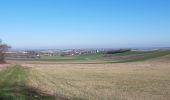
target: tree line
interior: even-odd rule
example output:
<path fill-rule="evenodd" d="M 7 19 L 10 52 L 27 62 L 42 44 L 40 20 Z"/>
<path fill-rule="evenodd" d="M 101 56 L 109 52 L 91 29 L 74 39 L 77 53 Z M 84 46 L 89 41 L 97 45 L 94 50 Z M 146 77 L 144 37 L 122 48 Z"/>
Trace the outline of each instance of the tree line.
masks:
<path fill-rule="evenodd" d="M 0 40 L 0 63 L 5 63 L 5 55 L 8 50 L 8 49 L 11 47 L 6 44 L 1 41 L 3 40 Z"/>

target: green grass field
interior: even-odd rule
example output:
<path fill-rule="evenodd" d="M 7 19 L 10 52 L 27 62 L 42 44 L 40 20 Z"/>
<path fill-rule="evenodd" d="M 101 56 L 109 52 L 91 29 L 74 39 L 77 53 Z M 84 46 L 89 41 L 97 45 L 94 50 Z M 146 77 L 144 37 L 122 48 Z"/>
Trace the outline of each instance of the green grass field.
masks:
<path fill-rule="evenodd" d="M 28 86 L 27 84 L 28 80 L 29 70 L 19 65 L 15 65 L 15 66 L 10 67 L 0 72 L 0 100 L 41 100 L 39 99 L 43 100 L 47 100 L 49 99 L 51 100 L 52 97 L 44 94 L 39 91 L 36 89 Z"/>

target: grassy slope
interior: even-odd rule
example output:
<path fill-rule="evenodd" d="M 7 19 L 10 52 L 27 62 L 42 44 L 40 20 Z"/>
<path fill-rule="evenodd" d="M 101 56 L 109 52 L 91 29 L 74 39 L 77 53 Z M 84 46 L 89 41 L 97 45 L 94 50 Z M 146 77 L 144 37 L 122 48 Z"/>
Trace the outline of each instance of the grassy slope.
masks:
<path fill-rule="evenodd" d="M 76 56 L 60 56 L 48 57 L 44 57 L 41 59 L 45 60 L 49 60 L 62 61 L 69 61 L 82 60 L 94 60 L 102 58 L 103 54 L 99 53 L 95 54 L 84 54 Z"/>
<path fill-rule="evenodd" d="M 25 69 L 25 68 L 18 65 L 16 65 L 16 66 L 8 68 L 5 70 L 1 72 L 0 73 L 0 100 L 39 100 L 43 98 L 45 99 L 43 100 L 47 100 L 49 99 L 51 100 L 52 97 L 51 97 L 39 92 L 39 91 L 33 88 L 29 87 L 26 85 L 27 81 L 28 69 Z"/>
<path fill-rule="evenodd" d="M 29 69 L 25 69 L 25 68 L 18 65 L 9 68 L 1 72 L 0 73 L 0 100 L 49 100 L 53 100 L 54 97 L 47 95 L 36 89 L 28 86 L 33 86 L 45 91 L 54 92 L 54 95 L 59 98 L 56 100 L 64 100 L 68 99 L 77 100 L 83 99 L 96 100 L 106 100 L 110 99 L 111 100 L 114 98 L 114 100 L 169 100 L 170 88 L 168 83 L 170 82 L 169 77 L 170 79 L 169 73 L 170 69 L 168 64 L 155 64 L 145 63 L 134 65 L 130 63 L 123 64 L 116 64 L 112 66 L 112 64 L 97 64 L 71 65 L 66 64 L 64 65 L 49 65 L 43 64 L 39 66 L 34 65 L 35 69 L 29 73 Z M 143 59 L 133 59 L 133 61 L 141 61 L 170 54 L 170 51 L 161 51 L 155 52 L 147 53 Z M 29 81 L 27 81 L 28 73 L 34 84 L 38 84 L 38 86 L 29 85 L 25 84 Z M 124 54 L 115 54 L 118 55 L 129 55 L 136 54 L 136 52 L 128 52 Z M 92 55 L 81 55 L 83 59 Z M 98 58 L 98 55 L 93 56 L 95 60 L 97 56 Z"/>
<path fill-rule="evenodd" d="M 122 56 L 137 55 L 144 55 L 144 57 L 140 58 L 129 58 L 128 60 L 124 60 L 116 61 L 116 60 L 113 62 L 131 62 L 142 61 L 150 59 L 159 57 L 164 56 L 170 54 L 170 50 L 166 50 L 168 51 L 152 51 L 148 52 L 138 51 L 133 51 L 122 53 L 118 53 L 110 55 L 113 57 L 118 56 Z M 49 61 L 88 61 L 92 60 L 105 61 L 112 62 L 110 58 L 110 61 L 108 58 L 104 57 L 104 54 L 99 53 L 97 54 L 86 54 L 75 56 L 67 56 L 63 57 L 59 56 L 51 57 L 45 57 L 40 60 Z"/>
<path fill-rule="evenodd" d="M 130 59 L 126 60 L 118 61 L 118 63 L 129 62 L 134 62 L 143 61 L 155 58 L 157 58 L 168 55 L 170 54 L 170 50 L 166 50 L 168 51 L 160 51 L 148 53 L 144 54 L 144 57 L 142 58 L 138 58 Z"/>

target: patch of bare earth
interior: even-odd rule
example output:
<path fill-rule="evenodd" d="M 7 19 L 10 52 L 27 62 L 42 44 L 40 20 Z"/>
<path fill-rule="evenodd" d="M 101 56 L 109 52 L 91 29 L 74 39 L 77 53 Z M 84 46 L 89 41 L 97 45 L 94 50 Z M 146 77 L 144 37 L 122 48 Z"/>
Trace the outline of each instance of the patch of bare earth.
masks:
<path fill-rule="evenodd" d="M 4 63 L 2 64 L 0 64 L 0 70 L 1 70 L 9 66 L 10 66 L 10 64 Z"/>

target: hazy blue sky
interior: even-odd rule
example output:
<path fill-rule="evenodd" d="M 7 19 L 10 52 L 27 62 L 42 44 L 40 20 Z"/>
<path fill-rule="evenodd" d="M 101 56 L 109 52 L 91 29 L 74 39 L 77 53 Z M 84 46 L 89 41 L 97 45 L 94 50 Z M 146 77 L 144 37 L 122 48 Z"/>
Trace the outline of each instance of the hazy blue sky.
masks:
<path fill-rule="evenodd" d="M 104 48 L 111 47 L 155 47 L 170 46 L 170 0 L 0 0 L 0 38 L 14 48 L 79 48 L 106 47 Z"/>

